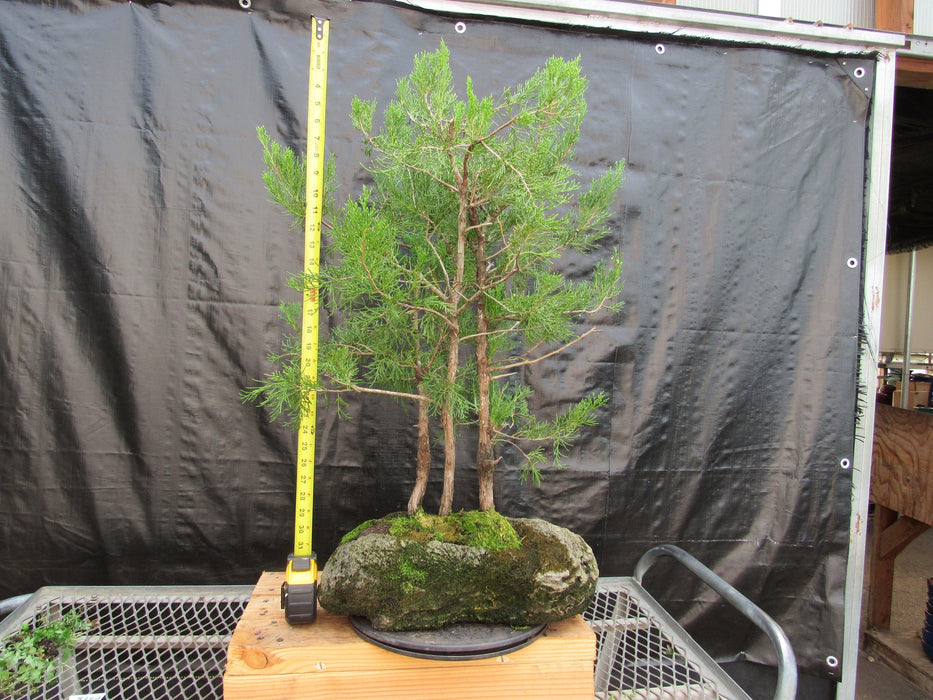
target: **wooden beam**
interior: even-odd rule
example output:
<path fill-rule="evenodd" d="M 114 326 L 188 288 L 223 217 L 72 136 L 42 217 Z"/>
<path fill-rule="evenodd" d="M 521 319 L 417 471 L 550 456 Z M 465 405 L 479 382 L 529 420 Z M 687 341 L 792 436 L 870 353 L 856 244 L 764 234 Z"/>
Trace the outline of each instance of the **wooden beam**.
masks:
<path fill-rule="evenodd" d="M 896 76 L 895 81 L 898 86 L 933 89 L 933 57 L 927 58 L 898 54 L 896 61 Z"/>
<path fill-rule="evenodd" d="M 908 546 L 911 542 L 928 529 L 929 525 L 903 515 L 881 533 L 879 555 L 881 559 L 894 558 Z"/>
<path fill-rule="evenodd" d="M 872 539 L 870 545 L 869 580 L 867 617 L 870 628 L 886 630 L 890 629 L 895 563 L 896 556 L 912 541 L 930 527 L 926 524 L 906 516 L 899 517 L 894 510 L 875 504 Z"/>
<path fill-rule="evenodd" d="M 909 34 L 913 33 L 914 0 L 875 0 L 875 29 Z"/>

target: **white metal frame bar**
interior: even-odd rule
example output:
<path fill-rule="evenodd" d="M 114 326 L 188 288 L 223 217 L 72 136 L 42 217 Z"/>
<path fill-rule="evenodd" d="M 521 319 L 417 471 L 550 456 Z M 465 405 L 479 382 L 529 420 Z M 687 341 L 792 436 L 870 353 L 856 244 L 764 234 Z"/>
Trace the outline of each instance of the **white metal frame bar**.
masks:
<path fill-rule="evenodd" d="M 833 53 L 870 53 L 884 48 L 905 46 L 904 35 L 863 29 L 851 29 L 749 15 L 727 13 L 659 4 L 638 3 L 612 0 L 490 0 L 483 2 L 468 0 L 397 0 L 401 3 L 423 9 L 465 16 L 490 16 L 575 26 L 736 42 Z"/>
<path fill-rule="evenodd" d="M 837 690 L 837 698 L 844 699 L 855 697 L 857 660 L 860 644 L 861 605 L 864 579 L 875 411 L 876 382 L 881 334 L 881 318 L 887 223 L 892 131 L 893 127 L 896 51 L 891 48 L 879 53 L 876 63 L 874 94 L 869 126 L 868 163 L 865 197 L 867 239 L 864 258 L 863 315 L 862 319 L 864 338 L 860 359 L 860 396 L 865 408 L 857 418 L 857 437 L 853 459 L 853 480 L 850 531 L 850 548 L 846 570 L 845 615 L 842 680 Z"/>

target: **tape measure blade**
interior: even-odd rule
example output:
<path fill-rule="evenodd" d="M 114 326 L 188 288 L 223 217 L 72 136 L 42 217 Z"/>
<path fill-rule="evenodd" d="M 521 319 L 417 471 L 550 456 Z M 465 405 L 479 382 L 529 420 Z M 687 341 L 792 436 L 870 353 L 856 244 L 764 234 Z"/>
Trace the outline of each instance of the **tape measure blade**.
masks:
<path fill-rule="evenodd" d="M 306 209 L 305 222 L 304 269 L 309 281 L 303 296 L 301 343 L 301 368 L 303 378 L 313 383 L 317 381 L 319 322 L 319 296 L 316 284 L 319 271 L 325 159 L 324 149 L 329 21 L 315 17 L 311 43 L 309 74 L 309 96 L 306 171 Z M 311 391 L 302 410 L 299 429 L 296 490 L 294 555 L 312 556 L 312 534 L 314 467 L 316 440 L 316 392 Z"/>

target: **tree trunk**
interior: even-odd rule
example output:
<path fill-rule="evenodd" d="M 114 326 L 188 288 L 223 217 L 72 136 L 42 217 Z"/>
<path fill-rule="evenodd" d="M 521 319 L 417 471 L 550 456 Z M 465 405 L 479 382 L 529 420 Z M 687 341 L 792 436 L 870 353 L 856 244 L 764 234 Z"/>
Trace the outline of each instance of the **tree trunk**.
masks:
<path fill-rule="evenodd" d="M 475 352 L 477 367 L 478 429 L 478 439 L 476 461 L 478 477 L 479 510 L 494 510 L 493 475 L 496 462 L 494 455 L 490 409 L 490 391 L 491 371 L 488 344 L 488 332 L 489 328 L 485 296 L 481 293 L 477 300 L 477 335 L 475 345 Z M 484 231 L 480 231 L 475 246 L 477 285 L 478 290 L 485 289 L 487 282 L 485 239 Z"/>
<path fill-rule="evenodd" d="M 458 174 L 454 166 L 454 175 L 457 181 L 459 202 L 458 227 L 455 254 L 455 271 L 448 297 L 448 354 L 446 380 L 446 393 L 441 411 L 441 417 L 444 436 L 444 446 L 445 460 L 443 478 L 443 488 L 439 511 L 440 516 L 449 515 L 452 510 L 456 461 L 456 438 L 453 417 L 453 409 L 459 365 L 460 327 L 459 319 L 463 294 L 466 255 L 467 233 L 469 225 L 468 214 L 469 193 L 466 166 L 464 161 L 463 172 Z"/>
<path fill-rule="evenodd" d="M 423 400 L 418 402 L 419 407 L 418 418 L 418 434 L 416 480 L 408 504 L 408 514 L 413 516 L 421 506 L 426 490 L 430 473 L 431 463 L 429 432 L 429 423 L 428 402 Z M 425 394 L 419 385 L 419 394 Z"/>
<path fill-rule="evenodd" d="M 444 459 L 443 486 L 438 515 L 444 516 L 449 515 L 452 509 L 454 489 L 454 477 L 456 466 L 456 436 L 453 415 L 457 376 L 459 369 L 460 326 L 458 318 L 455 316 L 448 320 L 449 326 L 448 335 L 449 339 L 446 378 L 446 391 L 441 408 L 441 417 L 444 439 Z M 463 252 L 461 248 L 458 252 L 458 269 L 451 295 L 451 306 L 455 307 L 459 303 L 462 290 L 463 266 Z"/>
<path fill-rule="evenodd" d="M 459 324 L 455 324 L 457 331 L 450 331 L 454 339 L 449 346 L 447 376 L 448 392 L 442 405 L 441 416 L 444 438 L 444 453 L 445 459 L 443 477 L 443 487 L 439 510 L 439 515 L 444 516 L 449 515 L 452 509 L 454 488 L 454 476 L 456 465 L 456 445 L 455 430 L 453 418 L 453 404 L 456 378 L 459 362 Z"/>

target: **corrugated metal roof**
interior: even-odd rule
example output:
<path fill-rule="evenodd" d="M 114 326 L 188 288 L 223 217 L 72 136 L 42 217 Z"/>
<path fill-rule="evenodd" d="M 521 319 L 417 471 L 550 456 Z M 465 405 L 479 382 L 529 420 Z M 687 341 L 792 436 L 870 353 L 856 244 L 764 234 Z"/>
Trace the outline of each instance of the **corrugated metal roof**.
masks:
<path fill-rule="evenodd" d="M 569 25 L 704 38 L 726 41 L 737 41 L 825 52 L 856 51 L 872 51 L 884 47 L 900 47 L 904 45 L 904 35 L 826 24 L 818 26 L 813 22 L 788 22 L 776 17 L 763 17 L 738 13 L 729 14 L 683 6 L 614 0 L 403 0 L 406 4 L 430 10 L 446 12 L 461 16 L 478 15 L 509 17 L 531 21 L 556 22 Z"/>
<path fill-rule="evenodd" d="M 775 16 L 810 22 L 820 22 L 830 25 L 844 26 L 851 25 L 861 28 L 875 28 L 875 0 L 692 0 L 677 0 L 677 6 L 746 14 Z M 931 6 L 931 29 L 933 29 L 933 0 L 916 0 L 917 4 L 925 2 Z"/>
<path fill-rule="evenodd" d="M 738 13 L 747 14 L 758 14 L 758 0 L 679 0 L 677 3 L 679 6 Z"/>
<path fill-rule="evenodd" d="M 915 0 L 914 5 L 914 14 L 913 18 L 914 24 L 914 33 L 919 35 L 928 36 L 933 36 L 933 0 Z"/>
<path fill-rule="evenodd" d="M 782 0 L 781 4 L 782 14 L 795 19 L 814 22 L 821 21 L 825 24 L 844 26 L 850 25 L 863 28 L 875 28 L 875 5 L 874 0 Z"/>

